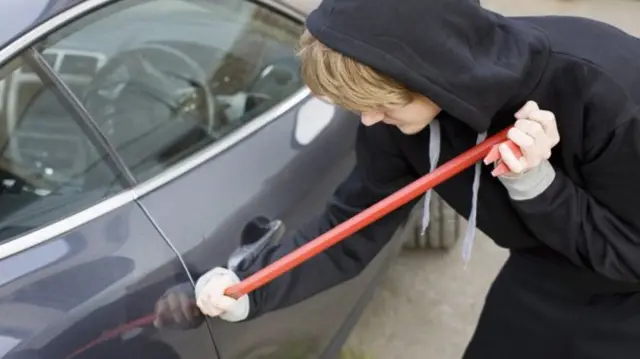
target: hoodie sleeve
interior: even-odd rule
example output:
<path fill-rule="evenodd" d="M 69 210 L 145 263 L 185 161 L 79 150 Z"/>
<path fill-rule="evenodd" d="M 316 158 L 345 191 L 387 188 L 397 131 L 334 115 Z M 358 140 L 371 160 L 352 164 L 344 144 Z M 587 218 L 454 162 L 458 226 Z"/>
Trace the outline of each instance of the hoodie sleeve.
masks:
<path fill-rule="evenodd" d="M 627 118 L 612 131 L 602 136 L 597 140 L 588 142 L 587 161 L 580 169 L 583 179 L 583 186 L 578 186 L 561 171 L 546 164 L 551 171 L 551 177 L 540 181 L 547 182 L 546 189 L 534 191 L 536 196 L 516 199 L 511 195 L 513 203 L 530 230 L 543 242 L 567 256 L 574 262 L 612 279 L 630 282 L 640 282 L 640 113 L 636 110 L 631 118 Z"/>
<path fill-rule="evenodd" d="M 415 180 L 417 176 L 408 164 L 393 140 L 389 126 L 380 124 L 369 127 L 359 126 L 356 143 L 356 165 L 351 173 L 342 184 L 338 187 L 323 213 L 298 230 L 294 236 L 268 248 L 245 270 L 238 274 L 240 278 L 244 278 L 273 262 L 353 216 Z M 264 313 L 291 305 L 357 276 L 389 241 L 397 228 L 408 216 L 411 209 L 418 200 L 414 200 L 304 263 L 250 294 L 251 309 L 248 318 L 254 318 Z"/>

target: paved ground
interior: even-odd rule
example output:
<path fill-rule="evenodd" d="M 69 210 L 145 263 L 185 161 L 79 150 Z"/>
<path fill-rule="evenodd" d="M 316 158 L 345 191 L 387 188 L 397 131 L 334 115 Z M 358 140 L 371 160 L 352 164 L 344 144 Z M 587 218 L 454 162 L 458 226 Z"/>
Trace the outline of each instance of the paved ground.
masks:
<path fill-rule="evenodd" d="M 448 253 L 436 252 L 406 252 L 401 255 L 350 339 L 347 347 L 374 359 L 456 359 L 460 358 L 476 322 L 487 288 L 506 257 L 506 253 L 496 247 L 486 236 L 479 236 L 471 263 L 466 270 L 462 266 L 459 249 L 455 248 Z M 552 14 L 568 14 L 591 17 L 612 23 L 640 37 L 640 1 L 634 0 L 481 0 L 484 5 L 507 15 Z"/>

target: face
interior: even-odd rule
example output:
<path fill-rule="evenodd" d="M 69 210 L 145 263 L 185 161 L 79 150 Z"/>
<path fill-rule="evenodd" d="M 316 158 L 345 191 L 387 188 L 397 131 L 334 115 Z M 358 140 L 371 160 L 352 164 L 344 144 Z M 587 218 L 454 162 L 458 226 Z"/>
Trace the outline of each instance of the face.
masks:
<path fill-rule="evenodd" d="M 416 96 L 414 100 L 409 104 L 403 107 L 393 108 L 384 111 L 363 112 L 361 115 L 361 121 L 365 126 L 370 126 L 380 122 L 395 126 L 403 133 L 409 135 L 417 133 L 421 131 L 439 114 L 441 110 L 437 105 L 427 98 L 423 96 Z"/>

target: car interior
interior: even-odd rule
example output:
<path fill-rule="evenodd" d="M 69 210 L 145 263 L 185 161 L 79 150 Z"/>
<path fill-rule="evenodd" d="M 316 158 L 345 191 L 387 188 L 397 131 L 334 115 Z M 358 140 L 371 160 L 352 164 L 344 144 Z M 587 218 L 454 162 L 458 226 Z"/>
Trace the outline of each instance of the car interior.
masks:
<path fill-rule="evenodd" d="M 127 17 L 150 11 L 159 2 L 139 1 L 117 3 L 111 14 L 91 14 L 45 38 L 37 47 L 46 61 L 78 99 L 139 181 L 147 180 L 255 118 L 303 87 L 297 60 L 291 53 L 293 35 L 301 30 L 298 24 L 284 18 L 280 21 L 272 12 L 261 7 L 251 6 L 249 15 L 238 15 L 228 8 L 238 3 L 167 0 L 167 3 L 188 4 L 183 14 L 170 13 L 175 27 L 189 26 L 194 13 L 201 17 L 208 29 L 219 28 L 225 36 L 213 36 L 211 42 L 194 41 L 192 36 L 168 36 L 119 44 L 112 50 L 101 51 L 93 45 L 102 41 L 90 37 L 103 34 L 102 28 L 119 28 Z M 115 171 L 105 164 L 105 153 L 93 145 L 65 104 L 59 92 L 44 84 L 39 76 L 19 58 L 0 69 L 0 219 L 0 241 L 26 231 L 32 222 L 33 228 L 61 216 L 58 210 L 79 200 L 103 198 L 120 189 Z M 17 227 L 11 222 L 22 223 Z"/>

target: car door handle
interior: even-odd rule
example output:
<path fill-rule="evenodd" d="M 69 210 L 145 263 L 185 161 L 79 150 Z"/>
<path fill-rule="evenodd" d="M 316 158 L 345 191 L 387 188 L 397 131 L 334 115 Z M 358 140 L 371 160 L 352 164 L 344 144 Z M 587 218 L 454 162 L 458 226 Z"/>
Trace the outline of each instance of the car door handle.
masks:
<path fill-rule="evenodd" d="M 283 222 L 279 220 L 271 220 L 261 216 L 253 219 L 246 225 L 241 234 L 241 246 L 232 252 L 227 261 L 227 268 L 236 271 L 242 271 L 252 264 L 263 251 L 271 244 L 279 242 L 282 238 L 286 230 Z"/>

